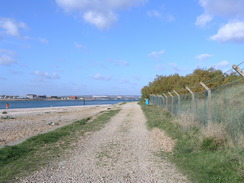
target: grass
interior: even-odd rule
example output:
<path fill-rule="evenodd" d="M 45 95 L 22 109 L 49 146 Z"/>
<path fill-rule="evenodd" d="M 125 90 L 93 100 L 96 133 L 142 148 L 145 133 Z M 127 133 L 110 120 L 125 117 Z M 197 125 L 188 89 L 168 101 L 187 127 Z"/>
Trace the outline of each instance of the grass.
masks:
<path fill-rule="evenodd" d="M 32 172 L 48 164 L 52 161 L 59 157 L 68 149 L 72 148 L 72 142 L 76 142 L 79 137 L 83 135 L 87 132 L 94 131 L 101 129 L 111 118 L 113 116 L 119 112 L 119 109 L 115 110 L 110 110 L 106 112 L 101 113 L 99 116 L 92 120 L 93 119 L 88 118 L 80 120 L 51 132 L 35 136 L 18 145 L 12 146 L 7 146 L 1 149 L 0 150 L 0 183 L 11 182 L 15 182 L 20 178 L 28 175 Z"/>
<path fill-rule="evenodd" d="M 238 183 L 244 182 L 244 153 L 243 149 L 239 149 L 234 147 L 229 147 L 225 146 L 217 141 L 213 138 L 209 137 L 204 137 L 200 129 L 196 126 L 192 126 L 188 128 L 183 128 L 180 124 L 176 123 L 174 118 L 167 112 L 156 106 L 148 106 L 142 105 L 142 108 L 148 120 L 148 127 L 151 129 L 156 127 L 165 131 L 167 135 L 176 141 L 176 144 L 174 148 L 173 153 L 167 153 L 167 156 L 170 157 L 170 160 L 175 163 L 182 173 L 186 174 L 192 182 L 203 183 Z M 163 159 L 166 156 L 164 151 L 161 155 Z"/>

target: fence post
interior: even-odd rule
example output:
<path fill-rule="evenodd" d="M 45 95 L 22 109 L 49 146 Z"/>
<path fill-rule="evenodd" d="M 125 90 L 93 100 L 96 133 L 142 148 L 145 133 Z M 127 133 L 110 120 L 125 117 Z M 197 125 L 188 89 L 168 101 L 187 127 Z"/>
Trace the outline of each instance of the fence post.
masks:
<path fill-rule="evenodd" d="M 149 94 L 149 99 L 152 104 L 153 104 L 153 95 L 151 94 Z"/>
<path fill-rule="evenodd" d="M 162 95 L 159 95 L 159 96 L 161 100 L 161 106 L 163 109 L 164 105 L 164 99 Z"/>
<path fill-rule="evenodd" d="M 172 101 L 171 99 L 171 112 L 174 113 L 173 110 L 173 106 L 174 102 L 173 104 L 174 100 L 173 96 L 169 91 L 168 93 L 171 97 Z"/>
<path fill-rule="evenodd" d="M 178 104 L 179 112 L 180 114 L 180 110 L 181 104 L 180 95 L 174 90 L 173 91 L 178 97 Z"/>
<path fill-rule="evenodd" d="M 236 65 L 233 65 L 232 67 L 236 72 L 242 76 L 244 76 L 244 72 Z"/>
<path fill-rule="evenodd" d="M 209 124 L 212 123 L 212 117 L 211 102 L 211 90 L 202 82 L 199 83 L 203 86 L 201 87 L 204 87 L 208 92 L 208 122 Z"/>
<path fill-rule="evenodd" d="M 161 100 L 160 97 L 161 99 L 160 95 L 156 95 L 158 102 L 158 106 L 161 107 Z"/>
<path fill-rule="evenodd" d="M 153 105 L 157 105 L 154 103 L 156 103 L 155 99 L 155 95 L 153 94 L 152 93 L 153 103 L 152 101 Z"/>
<path fill-rule="evenodd" d="M 168 100 L 167 96 L 163 93 L 163 94 L 166 99 L 166 109 L 168 109 Z"/>
<path fill-rule="evenodd" d="M 161 95 L 162 101 L 162 107 L 164 107 L 164 99 L 163 95 Z"/>
<path fill-rule="evenodd" d="M 185 87 L 186 89 L 187 90 L 191 93 L 192 97 L 192 108 L 193 116 L 195 117 L 196 112 L 196 108 L 194 107 L 196 107 L 195 102 L 195 97 L 193 92 L 187 87 Z"/>

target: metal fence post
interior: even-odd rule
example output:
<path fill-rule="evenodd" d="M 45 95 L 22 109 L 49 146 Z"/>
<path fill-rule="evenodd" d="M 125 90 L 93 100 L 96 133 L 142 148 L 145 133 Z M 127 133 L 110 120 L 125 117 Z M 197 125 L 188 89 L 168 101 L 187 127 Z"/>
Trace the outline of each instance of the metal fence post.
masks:
<path fill-rule="evenodd" d="M 149 99 L 152 104 L 153 104 L 154 101 L 153 96 L 152 94 L 149 94 Z"/>
<path fill-rule="evenodd" d="M 164 106 L 164 98 L 161 94 L 160 96 L 162 101 L 162 109 Z"/>
<path fill-rule="evenodd" d="M 159 96 L 161 100 L 161 106 L 163 109 L 164 105 L 164 99 L 162 95 L 159 95 Z"/>
<path fill-rule="evenodd" d="M 180 96 L 174 89 L 173 91 L 178 97 L 178 110 L 180 114 L 181 101 Z"/>
<path fill-rule="evenodd" d="M 168 92 L 171 97 L 172 101 L 171 99 L 171 113 L 174 113 L 173 109 L 174 101 L 173 95 L 169 92 Z"/>
<path fill-rule="evenodd" d="M 191 93 L 192 97 L 192 110 L 194 117 L 196 113 L 196 109 L 195 106 L 196 108 L 195 101 L 195 97 L 193 92 L 187 87 L 185 88 Z"/>
<path fill-rule="evenodd" d="M 244 72 L 236 65 L 233 65 L 232 68 L 238 73 L 242 76 L 244 76 Z"/>
<path fill-rule="evenodd" d="M 160 95 L 156 95 L 158 103 L 157 101 L 157 104 L 160 108 L 161 106 L 161 102 Z"/>
<path fill-rule="evenodd" d="M 167 94 L 166 96 L 163 92 L 163 94 L 166 99 L 166 110 L 168 107 L 168 101 Z"/>
<path fill-rule="evenodd" d="M 212 117 L 211 102 L 211 90 L 202 82 L 200 82 L 201 86 L 205 88 L 208 92 L 208 122 L 209 124 L 212 123 Z"/>

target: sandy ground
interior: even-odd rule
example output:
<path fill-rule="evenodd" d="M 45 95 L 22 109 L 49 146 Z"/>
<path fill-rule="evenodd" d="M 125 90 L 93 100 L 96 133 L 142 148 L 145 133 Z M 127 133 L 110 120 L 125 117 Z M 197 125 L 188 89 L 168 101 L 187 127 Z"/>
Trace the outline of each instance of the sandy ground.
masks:
<path fill-rule="evenodd" d="M 51 162 L 48 166 L 36 172 L 32 175 L 22 180 L 22 183 L 36 183 L 40 182 L 47 183 L 89 183 L 87 182 L 96 183 L 180 183 L 189 182 L 186 177 L 177 171 L 173 164 L 166 160 L 160 158 L 157 154 L 160 150 L 165 151 L 171 151 L 175 143 L 160 130 L 156 129 L 149 131 L 146 126 L 146 119 L 140 107 L 137 103 L 128 103 L 121 106 L 122 110 L 112 118 L 110 122 L 101 130 L 82 137 L 66 155 L 55 162 Z"/>
<path fill-rule="evenodd" d="M 7 145 L 15 144 L 22 141 L 28 137 L 54 129 L 63 126 L 67 124 L 84 118 L 93 116 L 97 114 L 102 111 L 107 110 L 107 108 L 115 107 L 117 105 L 100 105 L 98 106 L 86 106 L 64 107 L 58 107 L 40 108 L 16 109 L 0 110 L 0 147 Z M 3 113 L 7 112 L 7 114 Z"/>

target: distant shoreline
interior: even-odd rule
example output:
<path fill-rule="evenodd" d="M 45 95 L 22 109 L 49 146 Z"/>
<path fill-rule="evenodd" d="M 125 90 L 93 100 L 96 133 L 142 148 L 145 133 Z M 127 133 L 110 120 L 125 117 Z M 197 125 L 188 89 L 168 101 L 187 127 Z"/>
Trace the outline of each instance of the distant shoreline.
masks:
<path fill-rule="evenodd" d="M 4 99 L 0 99 L 0 101 L 54 101 L 58 100 L 62 101 L 60 100 L 67 101 L 68 100 L 73 101 L 78 100 L 83 101 L 84 99 Z M 86 99 L 84 100 L 93 100 L 91 99 Z"/>
<path fill-rule="evenodd" d="M 88 100 L 95 100 L 93 99 L 0 99 L 0 101 L 56 101 L 56 100 L 60 101 L 64 100 L 62 101 L 68 101 L 66 100 L 72 101 L 81 100 L 79 101 Z"/>
<path fill-rule="evenodd" d="M 86 101 L 90 100 L 88 101 L 92 100 L 97 101 L 95 100 L 100 101 L 102 101 L 100 100 L 102 99 L 92 99 L 89 98 L 85 99 L 0 99 L 0 101 L 82 101 L 86 100 Z M 103 99 L 102 100 L 105 101 L 118 101 L 122 100 L 120 101 L 129 100 L 134 100 L 136 101 L 140 99 L 105 99 L 107 100 Z"/>

